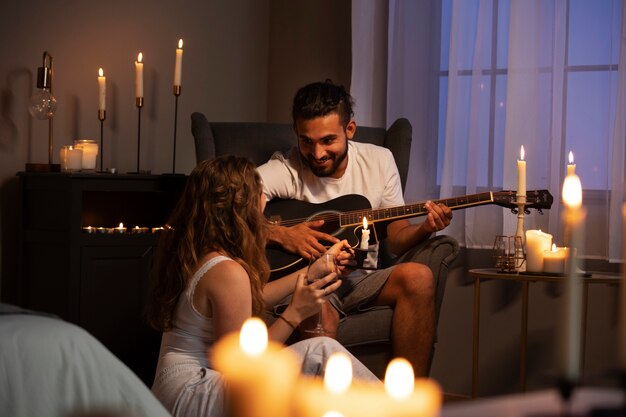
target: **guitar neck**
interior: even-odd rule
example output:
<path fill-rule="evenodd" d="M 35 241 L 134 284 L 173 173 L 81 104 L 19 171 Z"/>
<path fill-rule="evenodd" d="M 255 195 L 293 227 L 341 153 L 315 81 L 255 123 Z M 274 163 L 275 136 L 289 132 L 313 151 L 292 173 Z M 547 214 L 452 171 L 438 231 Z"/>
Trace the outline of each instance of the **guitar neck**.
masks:
<path fill-rule="evenodd" d="M 426 202 L 420 202 L 401 206 L 377 209 L 369 209 L 357 210 L 343 213 L 339 217 L 340 223 L 342 227 L 355 226 L 362 224 L 363 217 L 367 218 L 368 223 L 372 223 L 384 221 L 390 221 L 427 215 L 428 211 L 425 207 Z M 441 203 L 454 210 L 494 203 L 493 192 L 485 192 L 481 193 L 438 200 L 430 200 L 434 203 Z"/>

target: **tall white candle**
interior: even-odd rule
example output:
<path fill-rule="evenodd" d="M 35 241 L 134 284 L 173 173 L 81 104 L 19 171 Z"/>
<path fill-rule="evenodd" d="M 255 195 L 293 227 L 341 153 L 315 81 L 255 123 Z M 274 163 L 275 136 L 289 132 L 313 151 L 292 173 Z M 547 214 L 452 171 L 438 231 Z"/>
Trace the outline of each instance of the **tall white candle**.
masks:
<path fill-rule="evenodd" d="M 623 253 L 622 274 L 622 280 L 620 286 L 620 296 L 619 309 L 620 311 L 618 323 L 619 328 L 618 335 L 618 362 L 621 372 L 626 373 L 626 202 L 622 209 L 623 219 L 622 217 L 623 225 L 622 245 Z"/>
<path fill-rule="evenodd" d="M 173 86 L 181 86 L 182 70 L 183 47 L 183 40 L 179 38 L 178 47 L 176 50 L 175 66 L 174 75 L 174 81 Z"/>
<path fill-rule="evenodd" d="M 518 202 L 520 201 L 519 196 L 523 197 L 522 202 L 525 202 L 526 192 L 526 161 L 524 160 L 525 156 L 525 152 L 523 144 L 520 149 L 520 158 L 517 162 L 518 178 L 518 185 L 517 190 Z"/>
<path fill-rule="evenodd" d="M 584 235 L 584 222 L 586 214 L 582 204 L 582 187 L 579 177 L 575 175 L 568 175 L 564 180 L 562 195 L 565 206 L 564 219 L 566 244 L 570 249 L 568 253 L 567 266 L 568 276 L 566 280 L 565 296 L 563 313 L 561 349 L 562 357 L 561 370 L 561 376 L 571 382 L 575 382 L 580 378 L 582 321 L 582 278 L 576 267 L 576 254 L 582 254 L 582 250 Z"/>
<path fill-rule="evenodd" d="M 136 75 L 136 98 L 143 98 L 144 94 L 143 77 L 143 72 L 144 68 L 143 57 L 142 53 L 140 52 L 135 63 Z"/>
<path fill-rule="evenodd" d="M 363 220 L 363 226 L 361 239 L 360 244 L 360 249 L 367 250 L 369 247 L 369 242 L 370 232 L 368 228 L 367 218 L 364 215 Z"/>
<path fill-rule="evenodd" d="M 552 242 L 552 235 L 541 231 L 542 230 L 528 230 L 526 233 L 526 270 L 530 272 L 542 272 L 543 268 L 543 264 L 544 252 L 550 249 Z"/>
<path fill-rule="evenodd" d="M 573 153 L 574 152 L 570 151 L 568 156 L 568 160 L 569 162 L 567 166 L 567 175 L 573 175 L 575 174 L 576 164 L 574 164 L 574 158 Z"/>
<path fill-rule="evenodd" d="M 98 109 L 103 111 L 106 110 L 106 77 L 104 76 L 103 69 L 99 68 L 98 82 L 99 92 L 99 99 L 98 103 L 99 103 Z"/>

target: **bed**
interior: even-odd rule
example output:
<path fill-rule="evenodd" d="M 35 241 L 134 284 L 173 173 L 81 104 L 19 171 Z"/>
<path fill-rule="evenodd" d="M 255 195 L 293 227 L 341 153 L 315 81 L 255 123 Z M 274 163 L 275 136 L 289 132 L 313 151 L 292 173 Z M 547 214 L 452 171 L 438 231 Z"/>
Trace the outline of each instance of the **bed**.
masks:
<path fill-rule="evenodd" d="M 139 378 L 97 340 L 80 327 L 51 316 L 0 303 L 0 416 L 25 417 L 95 415 L 152 417 L 171 416 Z"/>

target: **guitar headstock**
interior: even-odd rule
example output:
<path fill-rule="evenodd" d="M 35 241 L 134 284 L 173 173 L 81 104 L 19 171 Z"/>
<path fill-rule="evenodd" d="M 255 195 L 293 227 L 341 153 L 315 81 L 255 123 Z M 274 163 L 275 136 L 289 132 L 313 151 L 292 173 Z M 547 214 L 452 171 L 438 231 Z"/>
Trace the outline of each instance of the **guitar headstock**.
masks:
<path fill-rule="evenodd" d="M 548 190 L 534 190 L 532 191 L 527 191 L 526 196 L 526 202 L 524 208 L 529 209 L 533 208 L 538 210 L 549 209 L 551 208 L 553 201 L 553 197 Z M 516 191 L 507 191 L 493 192 L 494 204 L 504 207 L 509 208 L 513 210 L 518 208 Z"/>

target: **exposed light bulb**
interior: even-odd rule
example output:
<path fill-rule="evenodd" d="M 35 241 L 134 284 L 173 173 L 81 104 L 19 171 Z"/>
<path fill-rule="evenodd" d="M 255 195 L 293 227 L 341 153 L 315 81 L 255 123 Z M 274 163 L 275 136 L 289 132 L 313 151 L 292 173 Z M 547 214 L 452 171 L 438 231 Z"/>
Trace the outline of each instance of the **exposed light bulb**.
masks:
<path fill-rule="evenodd" d="M 29 104 L 29 113 L 34 117 L 40 120 L 45 120 L 53 117 L 57 107 L 56 99 L 47 88 L 39 89 L 31 96 Z"/>

